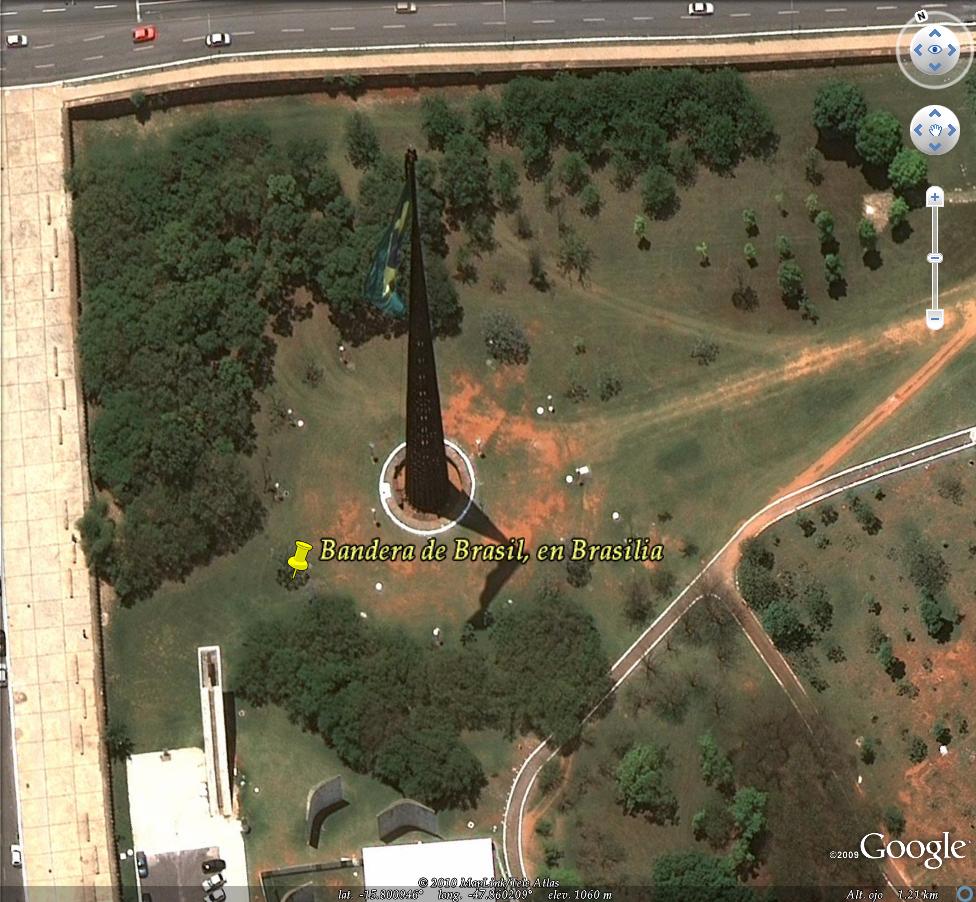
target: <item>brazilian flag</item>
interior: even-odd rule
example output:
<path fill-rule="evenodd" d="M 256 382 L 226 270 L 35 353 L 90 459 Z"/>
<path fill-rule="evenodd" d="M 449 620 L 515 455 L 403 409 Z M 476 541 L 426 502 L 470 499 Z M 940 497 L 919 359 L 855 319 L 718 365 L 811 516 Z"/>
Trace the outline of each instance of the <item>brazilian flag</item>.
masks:
<path fill-rule="evenodd" d="M 395 219 L 384 231 L 378 244 L 375 255 L 364 285 L 364 296 L 382 312 L 398 318 L 404 316 L 406 309 L 402 296 L 395 290 L 396 277 L 401 260 L 401 248 L 409 221 L 410 211 L 410 197 L 409 186 L 405 185 L 397 205 Z"/>

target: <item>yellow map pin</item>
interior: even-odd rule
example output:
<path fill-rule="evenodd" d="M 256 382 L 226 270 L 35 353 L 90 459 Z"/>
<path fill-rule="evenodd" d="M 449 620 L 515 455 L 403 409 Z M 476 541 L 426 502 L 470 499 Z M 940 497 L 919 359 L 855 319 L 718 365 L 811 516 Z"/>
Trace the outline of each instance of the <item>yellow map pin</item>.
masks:
<path fill-rule="evenodd" d="M 307 555 L 312 548 L 311 544 L 297 539 L 295 542 L 296 549 L 294 555 L 288 559 L 287 563 L 293 570 L 291 578 L 294 579 L 298 571 L 304 571 L 308 568 Z"/>

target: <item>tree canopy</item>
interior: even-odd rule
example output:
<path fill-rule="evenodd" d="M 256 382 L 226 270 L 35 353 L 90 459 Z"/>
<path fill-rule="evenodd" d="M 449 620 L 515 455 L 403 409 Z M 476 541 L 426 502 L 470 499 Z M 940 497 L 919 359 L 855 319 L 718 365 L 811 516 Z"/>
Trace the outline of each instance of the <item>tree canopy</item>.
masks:
<path fill-rule="evenodd" d="M 674 822 L 677 818 L 678 800 L 669 784 L 670 774 L 673 769 L 673 763 L 669 757 L 666 748 L 650 743 L 634 745 L 621 760 L 617 770 L 617 790 L 618 798 L 627 814 L 644 814 L 648 819 L 658 823 Z"/>

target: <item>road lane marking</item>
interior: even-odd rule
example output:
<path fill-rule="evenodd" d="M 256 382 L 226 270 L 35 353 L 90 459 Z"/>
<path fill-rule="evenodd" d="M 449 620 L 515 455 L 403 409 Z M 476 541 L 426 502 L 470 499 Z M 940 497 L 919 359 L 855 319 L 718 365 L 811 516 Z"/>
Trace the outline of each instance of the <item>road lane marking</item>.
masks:
<path fill-rule="evenodd" d="M 404 24 L 393 24 L 391 25 L 384 25 L 383 28 L 386 29 L 401 29 L 407 26 Z"/>
<path fill-rule="evenodd" d="M 90 42 L 103 39 L 105 38 L 105 35 L 99 35 L 83 38 L 83 42 Z"/>
<path fill-rule="evenodd" d="M 493 26 L 506 25 L 507 23 L 502 20 L 491 21 L 484 22 L 481 24 L 488 26 Z"/>
<path fill-rule="evenodd" d="M 47 8 L 42 10 L 43 13 L 56 13 L 65 12 L 67 8 L 65 7 L 58 8 Z"/>
<path fill-rule="evenodd" d="M 117 4 L 104 4 L 100 5 L 95 5 L 93 9 L 112 9 L 117 8 Z"/>
<path fill-rule="evenodd" d="M 875 7 L 878 11 L 885 10 L 894 10 L 898 8 L 897 6 L 893 5 L 880 5 Z"/>
<path fill-rule="evenodd" d="M 542 20 L 532 20 L 532 24 L 554 24 L 555 20 L 551 19 L 546 19 Z"/>
<path fill-rule="evenodd" d="M 45 64 L 38 64 L 34 66 L 34 68 L 41 69 L 54 67 L 55 63 L 47 63 Z"/>
<path fill-rule="evenodd" d="M 16 11 L 6 11 L 0 12 L 0 16 L 18 15 L 18 11 L 14 10 Z"/>
<path fill-rule="evenodd" d="M 305 28 L 284 28 L 280 30 L 283 33 L 303 33 Z"/>
<path fill-rule="evenodd" d="M 597 23 L 604 22 L 607 20 L 604 18 L 583 18 L 582 22 L 593 23 Z"/>
<path fill-rule="evenodd" d="M 777 14 L 784 15 L 794 15 L 798 14 L 799 10 L 780 10 Z"/>
<path fill-rule="evenodd" d="M 82 61 L 95 61 L 103 59 L 105 55 L 98 55 L 94 56 L 87 57 Z"/>
<path fill-rule="evenodd" d="M 457 27 L 457 23 L 433 23 L 433 27 Z"/>
<path fill-rule="evenodd" d="M 847 8 L 827 8 L 825 12 L 829 13 L 833 13 L 848 12 Z"/>
<path fill-rule="evenodd" d="M 753 15 L 749 12 L 736 12 L 730 14 L 730 17 L 747 17 Z"/>
<path fill-rule="evenodd" d="M 154 49 L 154 44 L 149 43 L 144 45 L 132 48 L 134 52 L 144 51 L 150 49 Z"/>
<path fill-rule="evenodd" d="M 43 50 L 48 49 L 54 46 L 53 42 L 48 44 L 36 45 L 31 49 L 36 50 Z"/>
<path fill-rule="evenodd" d="M 189 42 L 205 40 L 205 36 L 196 36 L 182 39 L 182 42 L 186 43 Z"/>
<path fill-rule="evenodd" d="M 632 16 L 633 21 L 648 21 L 653 20 L 654 16 Z"/>
<path fill-rule="evenodd" d="M 355 30 L 355 26 L 332 26 L 329 31 L 346 31 Z"/>
<path fill-rule="evenodd" d="M 252 31 L 239 31 L 231 32 L 231 36 L 243 36 L 254 35 L 256 31 L 250 30 Z"/>

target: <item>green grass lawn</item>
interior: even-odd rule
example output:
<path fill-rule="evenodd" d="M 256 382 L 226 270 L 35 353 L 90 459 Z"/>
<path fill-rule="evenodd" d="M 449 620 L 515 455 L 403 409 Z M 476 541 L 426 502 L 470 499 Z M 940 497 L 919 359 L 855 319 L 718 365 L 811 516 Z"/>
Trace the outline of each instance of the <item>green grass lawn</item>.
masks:
<path fill-rule="evenodd" d="M 872 485 L 861 491 L 884 523 L 875 537 L 864 533 L 838 498 L 839 521 L 827 528 L 815 517 L 819 531 L 808 539 L 788 520 L 769 535 L 776 558 L 776 569 L 813 576 L 827 586 L 834 609 L 833 625 L 813 649 L 813 656 L 828 687 L 817 696 L 820 708 L 833 725 L 845 751 L 855 755 L 859 743 L 871 738 L 877 747 L 875 762 L 858 764 L 866 794 L 877 806 L 898 805 L 907 817 L 906 835 L 913 836 L 935 830 L 972 831 L 976 815 L 971 789 L 971 757 L 976 750 L 972 732 L 976 719 L 972 688 L 976 675 L 972 618 L 976 608 L 976 549 L 972 499 L 976 493 L 976 454 L 962 453 L 929 467 L 909 471 L 877 484 L 884 496 L 879 500 Z M 920 594 L 909 578 L 904 547 L 916 533 L 925 536 L 945 560 L 951 575 L 940 600 L 955 607 L 961 618 L 947 640 L 929 637 L 919 615 Z M 915 685 L 916 695 L 903 695 L 868 646 L 869 630 L 876 627 L 891 638 L 894 654 L 905 663 L 905 680 Z M 932 726 L 942 718 L 954 733 L 946 758 L 939 756 Z M 917 734 L 928 743 L 928 757 L 914 766 L 908 757 L 908 740 Z M 955 501 L 939 496 L 946 476 L 958 477 L 965 493 Z M 846 659 L 832 664 L 825 655 L 831 645 L 842 648 Z M 814 544 L 822 532 L 830 538 L 829 546 L 820 549 Z M 881 605 L 876 614 L 868 609 L 872 598 Z M 941 878 L 949 883 L 954 877 L 943 868 Z"/>
<path fill-rule="evenodd" d="M 600 217 L 590 221 L 565 197 L 562 215 L 592 244 L 596 262 L 585 287 L 556 274 L 557 215 L 544 209 L 540 186 L 523 182 L 523 207 L 536 233 L 530 243 L 517 238 L 513 217 L 498 215 L 495 251 L 478 262 L 478 281 L 458 288 L 465 311 L 463 334 L 436 345 L 447 433 L 473 452 L 480 437 L 486 457 L 477 461 L 480 508 L 505 535 L 525 535 L 531 545 L 581 534 L 602 542 L 632 534 L 652 535 L 666 544 L 666 565 L 683 584 L 741 523 L 894 389 L 932 353 L 924 342 L 882 339 L 885 328 L 921 318 L 928 284 L 926 211 L 913 212 L 914 235 L 900 245 L 883 235 L 879 270 L 861 264 L 855 233 L 867 184 L 859 170 L 830 160 L 817 195 L 833 213 L 849 280 L 845 299 L 827 298 L 817 236 L 803 209 L 802 154 L 817 138 L 809 119 L 813 95 L 827 71 L 750 74 L 748 82 L 770 109 L 782 141 L 772 162 L 746 161 L 728 178 L 701 171 L 672 220 L 651 223 L 649 250 L 638 250 L 631 230 L 639 193 L 617 194 L 604 171 L 593 176 L 605 201 Z M 161 590 L 148 602 L 112 611 L 108 640 L 110 715 L 128 724 L 137 751 L 201 743 L 194 649 L 203 644 L 222 645 L 228 686 L 235 685 L 243 629 L 257 617 L 285 617 L 315 590 L 346 591 L 372 619 L 401 624 L 422 639 L 440 625 L 450 643 L 477 610 L 488 564 L 324 564 L 312 561 L 308 588 L 285 593 L 274 578 L 296 539 L 366 541 L 372 537 L 377 477 L 367 444 L 373 441 L 381 458 L 401 440 L 406 342 L 379 338 L 348 352 L 349 368 L 337 359 L 338 334 L 322 308 L 278 344 L 274 386 L 259 399 L 258 449 L 247 465 L 260 485 L 266 474 L 291 492 L 283 503 L 270 500 L 266 528 L 242 549 Z M 345 855 L 375 836 L 374 816 L 396 793 L 343 767 L 319 738 L 299 732 L 278 711 L 249 711 L 239 725 L 240 766 L 250 782 L 268 792 L 245 794 L 252 868 Z M 359 99 L 291 98 L 156 112 L 145 127 L 131 119 L 79 125 L 79 148 L 100 140 L 155 140 L 193 116 L 244 110 L 263 116 L 282 140 L 297 134 L 321 135 L 349 196 L 355 197 L 359 175 L 343 156 L 343 121 L 355 105 L 369 112 L 385 150 L 398 154 L 410 141 L 422 147 L 417 94 L 407 91 Z M 476 811 L 442 813 L 451 835 L 467 835 L 467 819 L 481 832 L 499 819 L 514 749 L 498 734 L 471 739 L 491 780 Z M 621 617 L 622 589 L 635 570 L 605 563 L 594 568 L 591 585 L 573 592 L 593 613 L 614 658 L 637 634 Z M 301 846 L 304 799 L 309 787 L 341 772 L 360 801 L 330 820 L 318 853 Z M 479 319 L 488 310 L 510 311 L 526 326 L 533 348 L 527 367 L 507 369 L 487 365 Z M 783 305 L 775 285 L 775 237 L 790 235 L 822 321 L 814 326 Z M 845 69 L 845 75 L 862 83 L 872 105 L 887 105 L 904 119 L 914 111 L 896 66 Z M 946 289 L 976 274 L 976 257 L 962 253 L 962 237 L 976 229 L 976 206 L 953 206 L 953 229 L 945 229 Z M 534 564 L 517 571 L 498 596 L 517 602 L 546 577 L 563 581 L 562 566 Z M 759 213 L 758 266 L 750 272 L 742 256 L 744 207 Z M 530 244 L 542 249 L 554 288 L 542 294 L 527 284 Z M 729 301 L 739 271 L 759 293 L 758 310 L 737 311 Z M 305 429 L 274 428 L 269 414 L 272 394 L 306 420 Z M 932 160 L 932 174 L 946 189 L 968 186 L 954 159 Z M 609 366 L 619 373 L 624 391 L 606 404 L 597 398 L 596 377 Z M 720 344 L 719 359 L 705 368 L 689 357 L 693 343 L 704 333 Z M 575 406 L 563 396 L 571 368 L 580 369 L 591 398 Z M 565 486 L 564 474 L 586 462 L 594 476 L 584 489 Z M 310 360 L 326 371 L 315 388 L 301 378 Z M 953 90 L 945 100 L 961 113 L 963 128 L 976 126 Z M 710 245 L 710 266 L 701 267 L 693 246 L 703 239 Z M 553 393 L 556 415 L 539 418 L 533 410 Z M 965 405 L 965 372 L 959 375 L 954 404 Z M 389 541 L 405 540 L 385 521 L 378 534 Z M 490 291 L 492 275 L 506 279 L 504 293 Z M 682 542 L 695 543 L 699 553 L 681 557 Z M 774 195 L 782 191 L 786 216 L 780 214 Z M 511 149 L 492 146 L 494 158 Z M 577 337 L 587 352 L 573 353 Z"/>
<path fill-rule="evenodd" d="M 562 786 L 536 808 L 535 817 L 553 822 L 555 843 L 565 852 L 564 864 L 575 868 L 587 884 L 647 885 L 654 859 L 664 854 L 694 850 L 708 854 L 725 854 L 728 846 L 713 847 L 693 835 L 692 818 L 709 801 L 721 802 L 721 793 L 705 784 L 700 771 L 698 739 L 709 730 L 722 751 L 731 756 L 737 789 L 750 785 L 768 794 L 766 840 L 759 845 L 759 865 L 751 879 L 760 884 L 816 887 L 870 880 L 870 870 L 855 862 L 831 862 L 828 857 L 830 842 L 848 844 L 861 835 L 858 828 L 873 821 L 870 811 L 855 802 L 849 761 L 815 746 L 784 694 L 734 623 L 724 637 L 720 662 L 717 645 L 702 641 L 688 618 L 677 629 L 671 642 L 652 657 L 653 670 L 636 672 L 608 717 L 589 726 Z M 679 801 L 678 822 L 664 825 L 624 813 L 617 796 L 616 770 L 623 752 L 635 742 L 666 745 L 674 766 L 668 781 Z M 543 841 L 535 837 L 536 853 L 540 867 Z"/>

